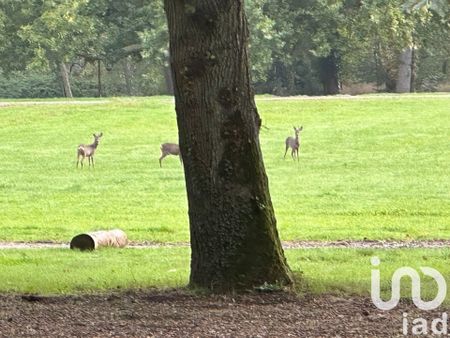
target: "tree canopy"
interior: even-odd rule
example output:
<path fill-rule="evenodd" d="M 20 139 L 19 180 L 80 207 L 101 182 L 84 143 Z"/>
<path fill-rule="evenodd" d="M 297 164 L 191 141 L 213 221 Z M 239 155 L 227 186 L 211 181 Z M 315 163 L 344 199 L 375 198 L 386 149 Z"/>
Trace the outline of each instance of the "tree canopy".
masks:
<path fill-rule="evenodd" d="M 257 92 L 282 95 L 305 94 L 334 94 L 369 85 L 377 91 L 394 91 L 402 74 L 402 55 L 412 59 L 407 65 L 411 91 L 437 90 L 449 82 L 450 9 L 447 0 L 370 0 L 247 0 L 245 4 L 249 22 L 251 67 L 252 79 Z M 66 85 L 71 85 L 75 96 L 95 96 L 98 77 L 102 77 L 105 95 L 149 95 L 171 92 L 171 79 L 168 70 L 168 35 L 162 1 L 133 0 L 124 2 L 109 0 L 54 0 L 24 1 L 0 0 L 0 27 L 3 33 L 0 37 L 0 97 L 25 96 L 54 96 L 63 94 L 64 64 L 66 68 Z"/>

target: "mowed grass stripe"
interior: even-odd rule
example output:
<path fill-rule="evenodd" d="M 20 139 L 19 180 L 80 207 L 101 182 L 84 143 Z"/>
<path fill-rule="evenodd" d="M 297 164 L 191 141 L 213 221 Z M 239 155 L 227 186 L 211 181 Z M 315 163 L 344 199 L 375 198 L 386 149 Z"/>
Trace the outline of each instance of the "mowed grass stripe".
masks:
<path fill-rule="evenodd" d="M 190 248 L 124 249 L 104 249 L 92 252 L 82 252 L 65 249 L 0 250 L 0 293 L 34 293 L 47 295 L 54 294 L 96 293 L 114 290 L 124 290 L 156 287 L 161 288 L 186 286 L 188 282 Z M 368 249 L 290 249 L 285 251 L 289 264 L 298 280 L 298 292 L 312 294 L 331 293 L 339 295 L 347 295 L 352 294 L 369 296 L 371 281 L 371 269 L 370 258 L 377 255 L 380 259 L 381 288 L 384 299 L 389 299 L 391 290 L 391 277 L 395 270 L 401 267 L 408 266 L 418 270 L 422 266 L 428 266 L 436 269 L 443 275 L 447 282 L 450 281 L 450 266 L 446 263 L 450 257 L 450 249 L 396 249 L 392 250 Z M 436 283 L 431 277 L 422 275 L 422 299 L 433 299 L 436 294 Z M 411 298 L 410 285 L 406 278 L 402 283 L 402 297 Z"/>

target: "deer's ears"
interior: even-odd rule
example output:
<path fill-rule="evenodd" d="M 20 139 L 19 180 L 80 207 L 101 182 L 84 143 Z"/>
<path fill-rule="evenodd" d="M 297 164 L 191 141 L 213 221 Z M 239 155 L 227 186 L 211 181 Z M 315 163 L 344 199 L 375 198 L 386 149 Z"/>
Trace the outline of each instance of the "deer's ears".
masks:
<path fill-rule="evenodd" d="M 303 126 L 302 125 L 299 129 L 299 131 L 303 130 Z"/>
<path fill-rule="evenodd" d="M 101 137 L 102 137 L 103 133 L 102 132 L 98 135 Z"/>

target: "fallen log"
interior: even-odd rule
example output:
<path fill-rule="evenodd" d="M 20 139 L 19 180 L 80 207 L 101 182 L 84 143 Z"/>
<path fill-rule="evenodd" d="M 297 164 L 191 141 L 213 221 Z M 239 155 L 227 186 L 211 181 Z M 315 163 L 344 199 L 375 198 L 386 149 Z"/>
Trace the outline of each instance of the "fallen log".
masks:
<path fill-rule="evenodd" d="M 70 245 L 70 249 L 89 250 L 93 250 L 97 249 L 101 247 L 117 247 L 121 248 L 126 246 L 128 242 L 127 235 L 122 230 L 118 229 L 110 230 L 92 232 L 88 233 L 80 234 L 72 238 Z"/>

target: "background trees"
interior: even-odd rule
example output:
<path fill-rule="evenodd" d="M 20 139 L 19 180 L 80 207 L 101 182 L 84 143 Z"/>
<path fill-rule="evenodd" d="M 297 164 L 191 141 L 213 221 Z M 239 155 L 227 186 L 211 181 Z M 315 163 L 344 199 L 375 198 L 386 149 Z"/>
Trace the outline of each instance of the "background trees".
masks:
<path fill-rule="evenodd" d="M 450 80 L 448 69 L 450 54 L 449 6 L 445 0 L 265 0 L 246 0 L 251 37 L 250 50 L 252 78 L 257 92 L 282 95 L 305 94 L 333 94 L 369 88 L 380 91 L 425 91 L 444 89 Z M 53 0 L 25 1 L 0 0 L 0 27 L 3 33 L 0 37 L 0 97 L 38 97 L 70 95 L 79 96 L 120 95 L 148 95 L 172 93 L 171 80 L 168 68 L 168 34 L 161 1 L 134 0 L 123 2 L 108 0 Z"/>

